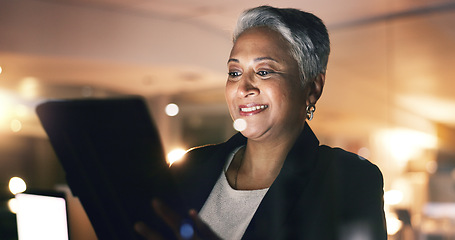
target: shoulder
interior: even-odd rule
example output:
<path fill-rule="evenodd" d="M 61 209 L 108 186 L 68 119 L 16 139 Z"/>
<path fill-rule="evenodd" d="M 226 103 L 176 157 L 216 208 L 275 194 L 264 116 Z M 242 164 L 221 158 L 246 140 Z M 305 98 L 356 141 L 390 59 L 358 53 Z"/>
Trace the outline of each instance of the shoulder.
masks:
<path fill-rule="evenodd" d="M 379 174 L 381 173 L 378 167 L 374 164 L 368 160 L 356 154 L 347 151 L 340 148 L 333 148 L 322 144 L 319 148 L 319 154 L 320 158 L 324 159 L 329 158 L 335 162 L 333 163 L 342 169 L 342 170 L 350 172 L 357 172 L 361 173 L 365 172 L 367 174 Z"/>
<path fill-rule="evenodd" d="M 192 148 L 187 151 L 182 160 L 174 164 L 170 167 L 176 169 L 179 168 L 190 168 L 203 165 L 212 164 L 215 162 L 224 162 L 226 156 L 239 146 L 246 144 L 246 139 L 242 135 L 238 133 L 233 136 L 227 141 L 222 143 L 214 144 L 210 144 Z"/>
<path fill-rule="evenodd" d="M 381 192 L 383 187 L 383 176 L 379 168 L 374 164 L 368 160 L 358 155 L 344 150 L 340 148 L 334 148 L 323 145 L 319 146 L 319 160 L 328 161 L 335 178 L 340 181 L 341 184 L 348 188 L 354 188 L 359 191 L 370 191 L 374 189 L 379 190 L 378 192 Z"/>
<path fill-rule="evenodd" d="M 197 163 L 206 161 L 208 157 L 220 154 L 220 152 L 224 149 L 226 144 L 224 143 L 220 143 L 218 144 L 211 144 L 195 147 L 188 150 L 184 157 L 184 162 L 186 162 Z"/>
<path fill-rule="evenodd" d="M 188 150 L 182 159 L 172 165 L 171 168 L 174 171 L 179 171 L 179 169 L 185 169 L 193 167 L 200 165 L 202 165 L 205 163 L 222 148 L 222 144 L 209 144 L 211 145 L 207 145 L 195 147 Z"/>
<path fill-rule="evenodd" d="M 383 205 L 383 176 L 379 168 L 371 162 L 355 154 L 339 148 L 333 148 L 325 146 L 319 146 L 320 157 L 319 160 L 323 160 L 324 156 L 329 163 L 329 171 L 333 178 L 333 186 L 338 196 L 337 201 L 343 221 L 343 227 L 349 228 L 361 226 L 367 227 L 374 239 L 386 239 L 385 223 Z"/>

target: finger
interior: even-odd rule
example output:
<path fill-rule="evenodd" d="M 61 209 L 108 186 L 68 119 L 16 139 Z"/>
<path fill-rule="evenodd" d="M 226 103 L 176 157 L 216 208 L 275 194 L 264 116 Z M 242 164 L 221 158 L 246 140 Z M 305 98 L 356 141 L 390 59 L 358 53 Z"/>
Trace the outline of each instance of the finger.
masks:
<path fill-rule="evenodd" d="M 155 200 L 152 200 L 152 206 L 156 212 L 172 230 L 176 236 L 180 236 L 180 225 L 182 222 L 183 218 L 165 204 L 161 201 L 157 199 L 153 199 Z"/>
<path fill-rule="evenodd" d="M 134 228 L 136 232 L 146 239 L 149 240 L 163 240 L 165 239 L 156 232 L 152 230 L 143 222 L 138 222 L 134 224 Z"/>

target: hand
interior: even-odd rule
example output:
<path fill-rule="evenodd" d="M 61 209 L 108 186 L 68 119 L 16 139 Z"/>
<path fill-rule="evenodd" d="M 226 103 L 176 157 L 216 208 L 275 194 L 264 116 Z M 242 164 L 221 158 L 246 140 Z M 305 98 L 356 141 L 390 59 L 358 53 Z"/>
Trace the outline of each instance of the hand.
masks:
<path fill-rule="evenodd" d="M 214 240 L 218 240 L 220 239 L 210 228 L 207 224 L 201 220 L 197 213 L 193 208 L 189 212 L 189 216 L 192 221 L 194 225 L 193 226 L 190 224 L 185 222 L 183 217 L 179 215 L 165 204 L 155 198 L 152 202 L 152 208 L 157 214 L 172 230 L 177 238 L 177 239 L 182 240 L 194 239 L 195 240 L 201 239 Z M 164 240 L 164 238 L 157 232 L 151 229 L 143 222 L 137 222 L 134 227 L 137 232 L 147 240 Z"/>

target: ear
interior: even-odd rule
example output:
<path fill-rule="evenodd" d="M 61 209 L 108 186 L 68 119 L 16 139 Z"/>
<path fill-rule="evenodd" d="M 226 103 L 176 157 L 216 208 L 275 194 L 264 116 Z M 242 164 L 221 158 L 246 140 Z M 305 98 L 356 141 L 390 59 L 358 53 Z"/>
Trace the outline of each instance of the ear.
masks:
<path fill-rule="evenodd" d="M 323 89 L 325 82 L 325 73 L 320 73 L 311 83 L 310 82 L 308 88 L 309 86 L 308 92 L 309 90 L 307 101 L 306 103 L 307 105 L 312 104 L 316 104 L 317 100 L 318 101 L 322 94 Z"/>

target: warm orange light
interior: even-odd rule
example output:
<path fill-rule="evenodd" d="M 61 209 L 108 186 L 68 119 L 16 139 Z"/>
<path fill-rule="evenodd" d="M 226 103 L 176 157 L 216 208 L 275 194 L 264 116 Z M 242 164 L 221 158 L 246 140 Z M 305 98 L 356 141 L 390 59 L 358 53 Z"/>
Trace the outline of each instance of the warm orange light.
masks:
<path fill-rule="evenodd" d="M 396 215 L 397 214 L 386 214 L 386 219 L 387 231 L 388 235 L 392 236 L 396 234 L 402 227 L 403 225 L 402 221 L 400 221 Z"/>
<path fill-rule="evenodd" d="M 167 160 L 170 167 L 174 162 L 181 160 L 186 153 L 187 151 L 181 148 L 177 148 L 175 149 L 174 149 L 167 154 Z"/>
<path fill-rule="evenodd" d="M 396 205 L 400 203 L 403 199 L 403 194 L 401 191 L 397 190 L 390 190 L 384 193 L 384 203 L 388 205 Z"/>
<path fill-rule="evenodd" d="M 30 115 L 30 111 L 28 107 L 24 105 L 20 104 L 19 104 L 14 107 L 14 111 L 16 115 L 16 116 L 21 117 L 26 117 Z"/>
<path fill-rule="evenodd" d="M 2 120 L 7 119 L 7 118 L 10 113 L 11 106 L 11 102 L 9 98 L 0 91 L 0 120 Z"/>
<path fill-rule="evenodd" d="M 18 119 L 13 119 L 10 124 L 11 131 L 15 132 L 19 132 L 22 128 L 22 124 L 21 121 L 17 120 Z"/>
<path fill-rule="evenodd" d="M 38 82 L 36 78 L 31 77 L 27 77 L 22 80 L 19 87 L 19 91 L 22 96 L 26 98 L 33 98 L 37 96 L 38 94 Z"/>
<path fill-rule="evenodd" d="M 22 178 L 18 177 L 12 177 L 9 182 L 9 189 L 12 194 L 15 194 L 23 192 L 26 190 L 26 184 L 24 180 Z"/>
<path fill-rule="evenodd" d="M 436 161 L 430 161 L 425 164 L 425 167 L 428 173 L 432 174 L 436 173 L 437 169 L 438 169 L 438 165 Z"/>
<path fill-rule="evenodd" d="M 437 147 L 437 138 L 434 136 L 426 133 L 413 130 L 409 129 L 394 129 L 380 132 L 379 134 L 386 148 L 394 159 L 403 164 L 404 164 L 410 159 L 418 153 L 425 149 L 433 149 Z"/>
<path fill-rule="evenodd" d="M 10 211 L 11 212 L 15 214 L 16 214 L 18 210 L 18 206 L 17 201 L 15 198 L 13 198 L 9 200 L 8 203 L 8 207 Z"/>

